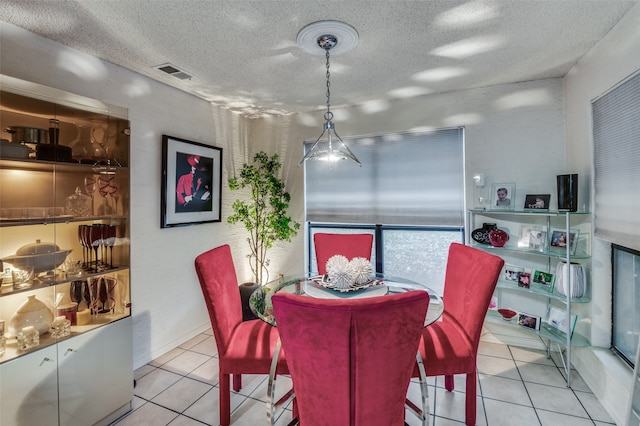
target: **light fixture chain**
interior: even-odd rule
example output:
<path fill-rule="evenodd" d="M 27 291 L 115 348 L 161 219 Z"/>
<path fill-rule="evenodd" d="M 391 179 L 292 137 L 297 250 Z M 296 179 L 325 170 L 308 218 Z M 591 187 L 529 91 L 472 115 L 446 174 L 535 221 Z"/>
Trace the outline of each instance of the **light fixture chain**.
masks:
<path fill-rule="evenodd" d="M 331 113 L 330 112 L 330 62 L 329 57 L 330 59 L 329 49 L 326 49 L 326 72 L 327 84 L 326 82 L 327 90 L 326 94 L 327 98 L 327 103 L 326 101 L 327 109 L 327 114 Z"/>

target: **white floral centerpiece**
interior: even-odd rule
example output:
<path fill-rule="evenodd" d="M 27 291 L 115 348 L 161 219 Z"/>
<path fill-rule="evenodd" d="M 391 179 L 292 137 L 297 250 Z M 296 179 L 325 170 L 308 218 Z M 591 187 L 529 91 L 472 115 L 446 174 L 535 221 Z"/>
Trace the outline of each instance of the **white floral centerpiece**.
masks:
<path fill-rule="evenodd" d="M 365 284 L 371 280 L 372 272 L 372 266 L 368 259 L 360 257 L 353 258 L 350 262 L 344 255 L 334 255 L 326 262 L 326 269 L 329 280 L 337 289 L 348 289 L 354 285 Z"/>

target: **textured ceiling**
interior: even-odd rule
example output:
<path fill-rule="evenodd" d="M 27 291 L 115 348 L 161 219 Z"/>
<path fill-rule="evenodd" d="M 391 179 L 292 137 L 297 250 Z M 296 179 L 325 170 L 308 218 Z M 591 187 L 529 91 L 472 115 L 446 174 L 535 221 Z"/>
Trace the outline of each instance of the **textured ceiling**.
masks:
<path fill-rule="evenodd" d="M 498 0 L 458 1 L 454 0 L 390 1 L 347 0 L 343 1 L 149 0 L 0 0 L 0 19 L 94 56 L 119 65 L 246 115 L 281 114 L 315 110 L 325 105 L 325 57 L 309 55 L 296 45 L 296 35 L 303 26 L 319 20 L 339 20 L 351 24 L 359 32 L 359 42 L 352 51 L 331 57 L 331 105 L 371 105 L 399 98 L 507 83 L 563 76 L 590 49 L 605 35 L 638 0 Z M 170 62 L 194 77 L 183 82 L 152 67 Z"/>

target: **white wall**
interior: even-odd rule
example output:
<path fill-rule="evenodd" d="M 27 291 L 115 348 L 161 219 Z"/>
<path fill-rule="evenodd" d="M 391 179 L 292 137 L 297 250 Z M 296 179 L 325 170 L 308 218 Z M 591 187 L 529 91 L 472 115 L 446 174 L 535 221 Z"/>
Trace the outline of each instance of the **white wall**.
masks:
<path fill-rule="evenodd" d="M 238 264 L 244 260 L 244 237 L 241 227 L 229 225 L 225 222 L 167 229 L 160 229 L 161 135 L 165 134 L 223 147 L 223 184 L 236 165 L 244 161 L 242 147 L 246 145 L 246 123 L 238 116 L 219 109 L 202 100 L 119 67 L 102 61 L 8 24 L 0 22 L 0 73 L 89 97 L 128 108 L 131 125 L 131 226 L 130 235 L 132 243 L 131 268 L 134 335 L 134 368 L 139 367 L 209 326 L 209 321 L 193 264 L 196 255 L 218 245 L 229 243 L 234 249 L 234 259 Z M 222 219 L 228 216 L 232 196 L 224 184 Z M 248 280 L 250 276 L 239 269 L 239 279 Z"/>
<path fill-rule="evenodd" d="M 593 138 L 592 140 L 591 101 L 603 94 L 625 78 L 640 70 L 640 4 L 635 6 L 589 54 L 582 58 L 565 79 L 567 160 L 570 167 L 582 176 L 588 176 L 581 185 L 580 191 L 592 190 Z M 592 323 L 591 343 L 594 347 L 588 350 L 576 351 L 576 367 L 619 425 L 624 422 L 631 383 L 631 370 L 608 351 L 611 339 L 611 285 L 610 246 L 608 242 L 594 239 L 593 245 L 592 270 L 593 298 L 591 315 Z"/>

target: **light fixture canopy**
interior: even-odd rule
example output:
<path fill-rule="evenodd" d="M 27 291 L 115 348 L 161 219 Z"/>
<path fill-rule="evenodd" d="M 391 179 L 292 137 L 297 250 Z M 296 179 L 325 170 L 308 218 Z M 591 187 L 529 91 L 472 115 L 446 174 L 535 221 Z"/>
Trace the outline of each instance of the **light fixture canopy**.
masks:
<path fill-rule="evenodd" d="M 352 26 L 338 21 L 320 21 L 304 27 L 298 34 L 298 44 L 306 51 L 315 55 L 319 51 L 324 51 L 326 59 L 326 98 L 327 109 L 324 115 L 325 122 L 322 133 L 302 159 L 299 165 L 308 160 L 321 160 L 330 162 L 347 159 L 351 160 L 362 167 L 362 164 L 347 146 L 336 132 L 332 121 L 333 115 L 330 109 L 330 50 L 335 49 L 340 52 L 350 50 L 357 42 L 358 34 Z M 315 47 L 310 45 L 311 39 L 315 39 Z M 339 38 L 340 34 L 344 35 L 346 40 Z M 326 139 L 322 138 L 326 135 Z"/>

